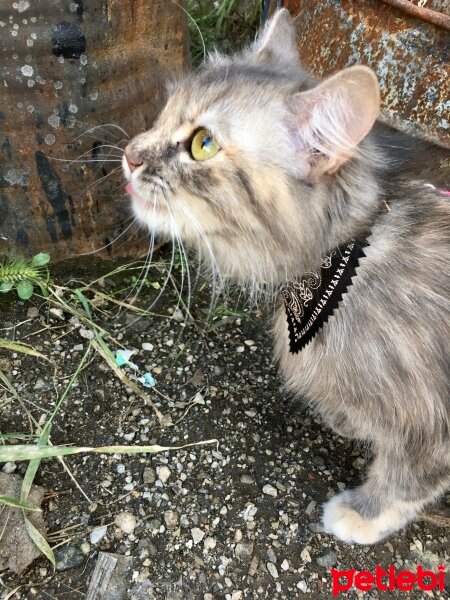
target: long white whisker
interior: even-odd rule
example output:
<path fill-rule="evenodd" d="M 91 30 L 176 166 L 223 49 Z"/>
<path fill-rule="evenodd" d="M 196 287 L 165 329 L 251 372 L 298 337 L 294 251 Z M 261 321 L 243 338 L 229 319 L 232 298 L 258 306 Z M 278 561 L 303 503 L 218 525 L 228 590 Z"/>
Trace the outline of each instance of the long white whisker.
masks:
<path fill-rule="evenodd" d="M 212 271 L 211 288 L 211 296 L 210 311 L 211 313 L 224 287 L 223 282 L 211 244 L 206 235 L 203 229 L 196 218 L 181 199 L 179 201 L 179 205 L 185 213 L 191 223 L 194 227 L 200 240 L 202 239 L 209 255 L 210 265 Z M 198 243 L 199 248 L 202 246 Z"/>
<path fill-rule="evenodd" d="M 83 191 L 85 192 L 98 184 L 105 179 L 118 172 L 121 171 L 121 167 L 118 167 L 114 169 L 109 173 L 103 176 L 87 186 Z"/>
<path fill-rule="evenodd" d="M 182 241 L 179 234 L 176 229 L 176 224 L 169 204 L 166 200 L 171 220 L 174 225 L 173 232 L 174 230 L 175 237 L 180 254 L 181 262 L 181 278 L 180 291 L 176 290 L 178 293 L 178 301 L 175 310 L 179 310 L 179 305 L 182 304 L 185 309 L 185 323 L 190 313 L 190 305 L 192 293 L 191 282 L 188 258 Z M 186 270 L 186 275 L 188 291 L 188 301 L 186 306 L 182 299 L 185 276 L 185 268 Z"/>
<path fill-rule="evenodd" d="M 134 292 L 131 302 L 135 302 L 145 284 L 151 265 L 153 254 L 154 248 L 155 232 L 153 227 L 151 230 L 149 248 L 146 255 L 143 266 L 140 272 L 137 277 L 135 284 L 131 288 L 126 298 L 127 300 L 131 295 Z M 153 205 L 148 207 L 146 217 L 148 219 L 150 208 L 153 208 L 153 221 L 156 213 L 155 191 L 154 190 L 153 201 Z M 138 289 L 134 293 L 135 288 L 139 285 Z"/>
<path fill-rule="evenodd" d="M 82 163 L 87 164 L 85 163 L 102 162 L 102 163 L 109 162 L 118 162 L 122 163 L 122 158 L 119 159 L 119 157 L 111 159 L 106 160 L 102 158 L 100 159 L 89 159 L 83 160 L 73 159 L 75 160 L 62 159 L 54 157 L 48 156 L 47 158 L 50 160 L 69 163 L 69 167 L 72 163 Z"/>
<path fill-rule="evenodd" d="M 106 129 L 107 127 L 111 127 L 115 128 L 119 130 L 125 135 L 127 139 L 130 139 L 130 137 L 126 131 L 121 127 L 115 124 L 101 124 L 103 125 L 92 126 L 94 127 L 89 127 L 86 131 L 82 133 L 78 136 L 74 138 L 72 143 L 76 141 L 80 138 L 88 134 L 93 132 L 98 129 Z M 104 132 L 112 136 L 112 133 L 107 130 Z M 80 121 L 78 121 L 78 123 L 83 123 Z"/>
<path fill-rule="evenodd" d="M 79 253 L 78 256 L 84 256 L 94 254 L 103 250 L 115 243 L 133 226 L 136 221 L 136 217 L 129 217 L 133 219 L 129 225 L 115 238 L 107 244 L 95 250 L 83 253 Z M 126 223 L 129 219 L 127 219 Z"/>

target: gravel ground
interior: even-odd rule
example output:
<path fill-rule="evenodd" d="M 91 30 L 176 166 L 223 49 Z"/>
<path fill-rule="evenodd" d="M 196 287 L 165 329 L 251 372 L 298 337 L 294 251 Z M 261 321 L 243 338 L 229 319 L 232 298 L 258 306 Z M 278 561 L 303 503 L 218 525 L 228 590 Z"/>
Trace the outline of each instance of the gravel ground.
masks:
<path fill-rule="evenodd" d="M 362 480 L 370 450 L 332 434 L 318 418 L 284 395 L 272 357 L 266 315 L 240 305 L 233 316 L 217 311 L 213 329 L 207 330 L 204 318 L 210 294 L 206 288 L 194 296 L 191 312 L 196 322 L 185 323 L 172 291 L 165 292 L 157 310 L 164 316 L 138 320 L 126 311 L 113 318 L 105 315 L 104 324 L 126 348 L 139 350 L 132 358 L 141 371 L 151 371 L 165 400 L 149 392 L 163 413 L 170 415 L 175 425 L 162 429 L 150 408 L 118 380 L 101 359 L 95 358 L 82 373 L 56 419 L 51 442 L 88 446 L 153 444 L 178 445 L 212 439 L 219 443 L 148 455 L 109 454 L 69 456 L 65 461 L 89 502 L 55 458 L 42 462 L 35 482 L 47 490 L 43 506 L 49 534 L 62 530 L 57 556 L 56 573 L 45 559 L 38 559 L 20 576 L 7 572 L 0 574 L 4 589 L 0 598 L 78 600 L 82 598 L 175 599 L 259 599 L 332 598 L 330 568 L 374 571 L 376 565 L 395 565 L 397 570 L 415 570 L 418 564 L 436 571 L 439 564 L 450 566 L 448 528 L 433 517 L 423 518 L 383 543 L 369 547 L 345 546 L 321 531 L 320 506 L 327 497 Z M 46 304 L 19 302 L 10 294 L 0 297 L 1 335 L 27 342 L 53 358 L 59 367 L 55 376 L 52 367 L 35 358 L 1 351 L 0 368 L 6 373 L 37 420 L 53 407 L 89 342 L 64 314 L 50 313 Z M 30 432 L 29 421 L 14 399 L 0 389 L 0 432 Z M 86 595 L 97 562 L 115 558 L 123 570 L 112 591 Z M 352 591 L 340 595 L 344 598 L 404 598 L 406 592 Z M 407 598 L 450 597 L 448 591 L 410 592 Z M 4 465 L 4 470 L 24 476 L 26 463 Z M 143 290 L 140 301 L 144 306 L 155 290 L 151 287 Z"/>

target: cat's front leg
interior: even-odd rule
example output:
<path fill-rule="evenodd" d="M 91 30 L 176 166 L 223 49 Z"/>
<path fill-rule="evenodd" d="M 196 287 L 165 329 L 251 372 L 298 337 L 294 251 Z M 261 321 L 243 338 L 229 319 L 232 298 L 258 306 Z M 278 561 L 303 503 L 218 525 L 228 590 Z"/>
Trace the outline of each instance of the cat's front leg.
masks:
<path fill-rule="evenodd" d="M 409 454 L 405 448 L 400 449 L 391 447 L 380 451 L 370 469 L 367 481 L 359 488 L 342 492 L 325 503 L 323 510 L 323 520 L 325 531 L 332 534 L 346 543 L 373 544 L 405 526 L 428 504 L 434 501 L 443 493 L 450 482 L 450 468 L 448 464 L 448 450 L 442 446 L 427 449 L 422 455 L 415 453 Z"/>

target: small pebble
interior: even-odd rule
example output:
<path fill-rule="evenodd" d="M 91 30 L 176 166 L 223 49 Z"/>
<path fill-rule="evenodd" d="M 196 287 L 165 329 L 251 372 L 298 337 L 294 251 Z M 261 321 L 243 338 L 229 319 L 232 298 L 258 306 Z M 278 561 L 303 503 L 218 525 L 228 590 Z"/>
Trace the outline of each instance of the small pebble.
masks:
<path fill-rule="evenodd" d="M 55 559 L 56 563 L 55 567 L 56 571 L 60 572 L 75 568 L 81 565 L 85 561 L 85 556 L 82 551 L 78 548 L 73 546 L 64 546 L 55 550 Z"/>
<path fill-rule="evenodd" d="M 244 561 L 249 561 L 252 557 L 254 545 L 252 542 L 241 542 L 236 544 L 235 551 L 235 555 L 239 558 Z"/>
<path fill-rule="evenodd" d="M 217 543 L 216 539 L 211 537 L 206 537 L 204 541 L 204 547 L 207 551 L 211 550 L 215 548 Z"/>
<path fill-rule="evenodd" d="M 79 333 L 81 337 L 88 340 L 92 340 L 93 339 L 95 335 L 93 331 L 89 329 L 86 329 L 80 328 Z"/>
<path fill-rule="evenodd" d="M 60 320 L 64 321 L 65 319 L 62 309 L 54 307 L 52 307 L 49 309 L 49 313 L 50 313 L 54 316 Z"/>
<path fill-rule="evenodd" d="M 83 542 L 80 547 L 80 550 L 84 553 L 82 554 L 87 555 L 90 551 L 91 547 L 89 543 L 87 542 Z"/>
<path fill-rule="evenodd" d="M 156 480 L 156 475 L 154 470 L 150 467 L 146 467 L 144 470 L 143 475 L 143 480 L 144 484 L 149 484 L 149 485 L 153 484 Z"/>
<path fill-rule="evenodd" d="M 253 577 L 256 574 L 259 562 L 259 560 L 257 556 L 255 554 L 252 559 L 249 567 L 248 574 Z"/>
<path fill-rule="evenodd" d="M 9 474 L 13 473 L 16 469 L 17 467 L 15 463 L 13 462 L 6 462 L 3 467 L 2 470 L 4 472 L 8 474 Z"/>
<path fill-rule="evenodd" d="M 182 322 L 186 319 L 185 318 L 183 313 L 179 308 L 175 310 L 172 316 L 173 320 L 177 321 L 178 322 Z"/>
<path fill-rule="evenodd" d="M 194 543 L 195 544 L 196 544 L 200 543 L 203 539 L 205 535 L 205 532 L 198 528 L 192 528 L 191 531 L 192 539 Z"/>
<path fill-rule="evenodd" d="M 330 551 L 330 552 L 323 555 L 317 558 L 317 563 L 321 566 L 326 568 L 330 568 L 334 566 L 338 561 L 337 556 L 335 552 Z"/>
<path fill-rule="evenodd" d="M 276 497 L 278 493 L 276 488 L 269 484 L 265 484 L 262 489 L 263 493 L 272 497 Z"/>
<path fill-rule="evenodd" d="M 306 547 L 300 554 L 300 556 L 303 562 L 307 563 L 312 562 L 312 561 L 309 550 Z"/>
<path fill-rule="evenodd" d="M 272 548 L 268 548 L 267 552 L 267 556 L 270 562 L 275 563 L 277 562 L 277 558 Z"/>
<path fill-rule="evenodd" d="M 130 513 L 126 512 L 122 512 L 115 516 L 114 524 L 121 529 L 124 533 L 129 534 L 133 532 L 137 524 L 135 516 Z"/>
<path fill-rule="evenodd" d="M 157 473 L 159 478 L 162 483 L 166 483 L 171 475 L 171 471 L 170 470 L 167 466 L 163 465 L 163 466 L 157 468 Z"/>
<path fill-rule="evenodd" d="M 28 308 L 26 317 L 28 318 L 26 319 L 33 319 L 38 317 L 39 315 L 39 311 L 37 307 L 36 307 L 33 306 Z"/>
<path fill-rule="evenodd" d="M 164 519 L 166 524 L 169 529 L 175 529 L 178 523 L 178 515 L 175 511 L 171 510 L 167 510 L 164 514 Z"/>
<path fill-rule="evenodd" d="M 107 527 L 105 526 L 100 526 L 91 531 L 90 536 L 89 536 L 91 544 L 95 545 L 96 544 L 106 535 L 107 531 Z"/>
<path fill-rule="evenodd" d="M 255 483 L 255 481 L 250 475 L 244 474 L 243 474 L 240 479 L 241 483 L 248 485 L 251 485 Z"/>
<path fill-rule="evenodd" d="M 287 571 L 289 568 L 289 562 L 285 559 L 284 559 L 280 566 L 282 570 Z"/>
<path fill-rule="evenodd" d="M 268 562 L 266 566 L 268 571 L 273 578 L 276 579 L 279 577 L 278 572 L 276 567 L 273 563 L 269 562 Z"/>

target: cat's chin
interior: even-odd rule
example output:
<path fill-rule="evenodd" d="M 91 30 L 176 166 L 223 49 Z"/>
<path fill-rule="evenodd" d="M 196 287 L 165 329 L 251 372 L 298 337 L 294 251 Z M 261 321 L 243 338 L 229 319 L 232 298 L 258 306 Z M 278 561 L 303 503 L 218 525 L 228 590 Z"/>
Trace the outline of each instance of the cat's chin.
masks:
<path fill-rule="evenodd" d="M 164 221 L 168 219 L 168 211 L 166 207 L 158 202 L 145 199 L 135 188 L 130 181 L 125 187 L 125 190 L 131 198 L 133 211 L 138 221 L 147 226 L 151 229 L 155 229 L 158 223 L 161 219 Z"/>

